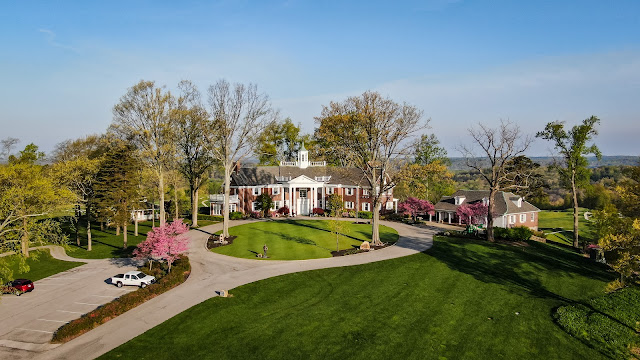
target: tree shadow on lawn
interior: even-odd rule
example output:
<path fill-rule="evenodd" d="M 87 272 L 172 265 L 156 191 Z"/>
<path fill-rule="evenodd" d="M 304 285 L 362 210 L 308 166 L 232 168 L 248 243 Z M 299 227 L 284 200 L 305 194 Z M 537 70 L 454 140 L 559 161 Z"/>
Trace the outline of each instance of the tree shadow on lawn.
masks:
<path fill-rule="evenodd" d="M 292 225 L 305 227 L 329 233 L 331 233 L 331 231 L 327 229 L 320 227 L 311 225 L 307 223 L 304 223 L 300 221 L 290 220 L 285 220 L 287 223 Z M 340 235 L 360 242 L 364 241 L 355 237 L 343 234 Z M 276 233 L 279 234 L 280 236 L 280 233 Z"/>
<path fill-rule="evenodd" d="M 588 302 L 569 298 L 549 290 L 541 282 L 537 271 L 555 271 L 571 277 L 576 276 L 582 276 L 603 281 L 613 281 L 617 276 L 610 272 L 606 266 L 582 257 L 575 253 L 558 247 L 530 241 L 526 247 L 519 248 L 512 245 L 502 244 L 492 244 L 482 240 L 454 239 L 440 240 L 436 239 L 432 248 L 422 253 L 440 261 L 453 270 L 467 274 L 482 282 L 503 285 L 515 293 L 524 293 L 538 298 L 556 300 L 566 304 L 580 304 L 594 312 L 600 314 L 621 325 L 635 331 L 625 323 L 591 306 Z M 487 251 L 481 251 L 470 249 L 465 245 L 469 243 L 486 247 Z M 521 265 L 527 263 L 532 266 L 532 270 L 522 268 Z"/>

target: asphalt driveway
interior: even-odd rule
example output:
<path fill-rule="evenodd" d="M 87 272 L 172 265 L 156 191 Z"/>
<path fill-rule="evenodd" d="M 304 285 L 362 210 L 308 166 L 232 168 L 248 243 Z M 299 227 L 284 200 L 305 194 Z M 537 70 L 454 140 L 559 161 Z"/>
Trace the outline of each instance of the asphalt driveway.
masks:
<path fill-rule="evenodd" d="M 20 296 L 6 295 L 0 301 L 0 359 L 24 359 L 33 357 L 34 353 L 48 350 L 59 345 L 49 343 L 55 330 L 64 324 L 128 292 L 136 290 L 136 287 L 128 287 L 118 288 L 104 281 L 115 274 L 137 269 L 131 259 L 107 259 L 103 260 L 87 260 L 86 264 L 35 282 L 35 290 Z"/>

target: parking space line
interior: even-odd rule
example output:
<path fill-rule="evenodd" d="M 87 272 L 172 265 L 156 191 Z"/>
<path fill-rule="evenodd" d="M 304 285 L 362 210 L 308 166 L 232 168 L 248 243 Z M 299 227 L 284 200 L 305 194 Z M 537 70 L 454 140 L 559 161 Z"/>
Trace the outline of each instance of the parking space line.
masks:
<path fill-rule="evenodd" d="M 22 328 L 15 328 L 18 330 L 22 330 L 38 332 L 53 334 L 53 332 L 49 331 L 38 330 Z"/>
<path fill-rule="evenodd" d="M 77 312 L 71 311 L 61 310 L 57 310 L 55 311 L 67 313 L 80 314 L 85 314 L 85 312 Z"/>
<path fill-rule="evenodd" d="M 96 304 L 88 303 L 78 302 L 74 302 L 75 304 L 86 305 L 95 306 L 99 306 L 103 304 Z"/>
<path fill-rule="evenodd" d="M 36 319 L 39 321 L 57 322 L 60 323 L 67 323 L 68 321 L 55 320 L 45 319 Z"/>

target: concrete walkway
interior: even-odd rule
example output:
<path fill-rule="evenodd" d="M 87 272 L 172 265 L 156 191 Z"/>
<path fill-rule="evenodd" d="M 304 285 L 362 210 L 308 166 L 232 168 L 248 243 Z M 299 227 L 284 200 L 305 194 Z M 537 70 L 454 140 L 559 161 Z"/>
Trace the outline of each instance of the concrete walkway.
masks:
<path fill-rule="evenodd" d="M 292 261 L 256 260 L 235 258 L 210 252 L 206 248 L 207 239 L 211 234 L 222 229 L 222 224 L 216 224 L 193 230 L 188 233 L 191 239 L 189 254 L 192 270 L 191 276 L 185 283 L 137 307 L 85 334 L 69 342 L 44 352 L 36 353 L 34 359 L 91 359 L 99 356 L 205 300 L 217 296 L 217 291 L 230 289 L 253 282 L 280 275 L 310 270 L 357 265 L 406 256 L 427 250 L 432 244 L 432 236 L 439 230 L 434 227 L 416 227 L 398 223 L 381 221 L 382 224 L 396 229 L 400 236 L 397 244 L 380 250 L 341 257 Z M 231 222 L 232 226 L 242 225 L 253 220 Z"/>

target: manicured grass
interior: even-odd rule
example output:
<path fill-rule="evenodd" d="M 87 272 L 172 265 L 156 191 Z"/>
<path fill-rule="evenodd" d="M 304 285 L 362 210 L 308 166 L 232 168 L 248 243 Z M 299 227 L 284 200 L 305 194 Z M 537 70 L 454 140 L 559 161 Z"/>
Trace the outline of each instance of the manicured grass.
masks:
<path fill-rule="evenodd" d="M 211 251 L 218 253 L 235 257 L 256 259 L 256 254 L 262 253 L 264 244 L 268 246 L 268 258 L 274 260 L 295 260 L 332 257 L 331 252 L 336 250 L 336 236 L 329 231 L 329 220 L 275 220 L 273 221 L 262 221 L 233 227 L 229 229 L 230 236 L 238 236 L 231 245 L 216 248 Z M 367 224 L 355 224 L 351 223 L 347 234 L 339 239 L 340 249 L 351 249 L 360 246 L 363 241 L 370 240 L 372 227 Z M 399 236 L 395 230 L 385 226 L 380 226 L 380 237 L 383 242 L 395 243 Z"/>
<path fill-rule="evenodd" d="M 145 240 L 147 232 L 152 228 L 152 222 L 139 222 L 138 237 L 134 236 L 134 225 L 128 226 L 128 246 L 125 250 L 123 247 L 123 234 L 116 236 L 116 232 L 115 228 L 106 228 L 102 232 L 98 223 L 92 223 L 92 251 L 87 251 L 87 245 L 86 228 L 83 221 L 79 229 L 79 234 L 81 242 L 79 247 L 76 245 L 75 232 L 66 230 L 69 236 L 69 241 L 70 249 L 66 252 L 69 256 L 88 259 L 117 258 L 130 257 L 137 244 Z M 155 226 L 159 226 L 158 221 Z"/>
<path fill-rule="evenodd" d="M 51 256 L 49 250 L 35 250 L 30 252 L 30 257 L 26 259 L 26 263 L 29 267 L 29 271 L 25 273 L 19 273 L 19 255 L 13 255 L 1 258 L 0 258 L 9 268 L 13 273 L 13 279 L 20 278 L 27 278 L 33 281 L 36 281 L 47 277 L 70 269 L 85 264 L 82 262 L 71 262 L 59 260 L 56 259 Z"/>
<path fill-rule="evenodd" d="M 572 245 L 573 243 L 573 209 L 565 209 L 567 210 L 555 211 L 541 211 L 539 214 L 539 229 L 547 233 L 555 233 L 547 235 L 547 240 L 563 244 Z M 598 239 L 594 238 L 593 230 L 590 222 L 584 218 L 584 212 L 590 210 L 582 208 L 579 209 L 579 237 L 594 242 Z"/>
<path fill-rule="evenodd" d="M 231 290 L 232 298 L 212 298 L 186 311 L 104 355 L 102 359 L 173 359 L 177 358 L 232 359 L 602 359 L 602 354 L 570 336 L 554 323 L 552 315 L 557 307 L 600 295 L 604 286 L 613 276 L 597 265 L 568 250 L 554 246 L 531 242 L 527 248 L 469 240 L 436 238 L 433 248 L 425 253 L 359 266 L 328 269 L 291 274 L 249 284 Z"/>

